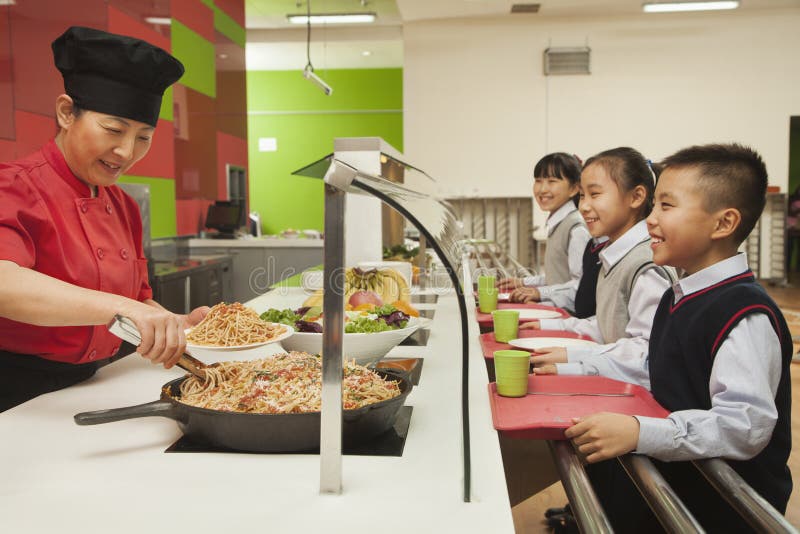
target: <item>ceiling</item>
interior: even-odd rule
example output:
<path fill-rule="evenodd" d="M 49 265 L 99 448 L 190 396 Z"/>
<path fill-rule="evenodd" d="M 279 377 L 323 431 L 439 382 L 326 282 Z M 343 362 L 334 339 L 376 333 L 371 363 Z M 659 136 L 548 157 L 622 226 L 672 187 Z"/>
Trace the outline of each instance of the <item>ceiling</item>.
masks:
<path fill-rule="evenodd" d="M 312 13 L 336 13 L 375 12 L 378 18 L 374 24 L 340 26 L 336 25 L 312 26 L 311 54 L 315 68 L 373 68 L 402 66 L 402 24 L 406 22 L 442 19 L 512 17 L 516 20 L 531 19 L 607 16 L 633 16 L 641 14 L 642 0 L 310 0 Z M 287 14 L 306 14 L 306 0 L 245 0 L 247 37 L 247 68 L 253 70 L 284 70 L 304 67 L 306 60 L 306 27 L 289 24 Z M 800 8 L 800 0 L 742 0 L 740 10 Z M 511 6 L 517 3 L 541 3 L 540 12 L 533 14 L 510 14 Z"/>

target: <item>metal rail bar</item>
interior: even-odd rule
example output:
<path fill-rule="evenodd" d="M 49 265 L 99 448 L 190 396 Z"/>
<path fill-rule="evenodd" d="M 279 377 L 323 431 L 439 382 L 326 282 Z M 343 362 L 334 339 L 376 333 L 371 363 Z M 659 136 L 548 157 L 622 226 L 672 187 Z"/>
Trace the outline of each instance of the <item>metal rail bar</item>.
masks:
<path fill-rule="evenodd" d="M 672 533 L 706 532 L 693 516 L 649 459 L 640 455 L 629 454 L 617 458 L 666 531 Z"/>
<path fill-rule="evenodd" d="M 486 244 L 486 251 L 492 261 L 495 268 L 498 272 L 503 278 L 507 278 L 511 277 L 510 273 L 507 270 L 503 264 L 499 259 L 495 253 L 491 244 Z"/>
<path fill-rule="evenodd" d="M 779 512 L 750 486 L 723 460 L 715 458 L 711 459 L 692 461 L 695 466 L 726 501 L 758 532 L 787 533 L 797 534 L 799 532 Z"/>
<path fill-rule="evenodd" d="M 587 534 L 596 534 L 613 533 L 613 529 L 604 512 L 578 456 L 569 441 L 548 441 L 549 446 L 574 515 L 582 533 Z"/>

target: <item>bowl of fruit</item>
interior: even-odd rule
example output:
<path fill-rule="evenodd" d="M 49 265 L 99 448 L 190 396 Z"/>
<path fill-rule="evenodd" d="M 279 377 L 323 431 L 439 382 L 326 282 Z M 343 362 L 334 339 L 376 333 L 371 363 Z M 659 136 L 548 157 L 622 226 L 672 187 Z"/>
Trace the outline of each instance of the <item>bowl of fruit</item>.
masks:
<path fill-rule="evenodd" d="M 356 292 L 351 296 L 345 309 L 345 320 L 343 342 L 343 355 L 346 360 L 355 360 L 358 364 L 367 365 L 378 361 L 396 346 L 422 326 L 418 312 L 407 302 L 401 300 L 386 305 L 373 293 L 369 295 L 362 294 L 370 292 Z M 262 319 L 272 322 L 278 322 L 292 326 L 296 330 L 292 336 L 281 341 L 283 348 L 288 351 L 300 351 L 319 355 L 322 351 L 322 334 L 324 322 L 320 305 L 295 309 L 270 309 L 261 314 Z"/>

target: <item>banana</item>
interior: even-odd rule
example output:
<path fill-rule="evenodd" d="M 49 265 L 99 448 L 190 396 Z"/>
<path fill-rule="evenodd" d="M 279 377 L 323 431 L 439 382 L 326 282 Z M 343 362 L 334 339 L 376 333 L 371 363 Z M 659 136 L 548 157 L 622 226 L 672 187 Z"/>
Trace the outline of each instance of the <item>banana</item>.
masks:
<path fill-rule="evenodd" d="M 394 290 L 394 297 L 392 301 L 398 300 L 405 302 L 410 302 L 410 291 L 407 283 L 403 277 L 395 269 L 389 269 L 385 270 L 385 279 L 391 279 L 396 287 Z"/>

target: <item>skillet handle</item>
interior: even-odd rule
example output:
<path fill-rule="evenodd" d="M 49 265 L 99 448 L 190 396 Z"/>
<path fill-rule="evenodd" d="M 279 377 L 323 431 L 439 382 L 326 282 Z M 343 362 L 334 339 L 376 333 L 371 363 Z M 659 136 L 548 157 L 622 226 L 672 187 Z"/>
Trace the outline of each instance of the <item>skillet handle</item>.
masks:
<path fill-rule="evenodd" d="M 177 409 L 173 403 L 163 400 L 158 400 L 151 402 L 134 406 L 79 413 L 74 416 L 75 423 L 82 426 L 100 424 L 142 417 L 155 416 L 167 417 L 176 420 L 179 418 Z"/>

